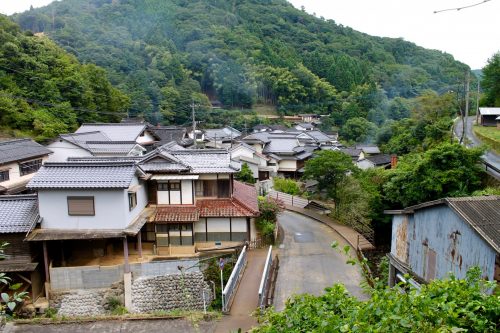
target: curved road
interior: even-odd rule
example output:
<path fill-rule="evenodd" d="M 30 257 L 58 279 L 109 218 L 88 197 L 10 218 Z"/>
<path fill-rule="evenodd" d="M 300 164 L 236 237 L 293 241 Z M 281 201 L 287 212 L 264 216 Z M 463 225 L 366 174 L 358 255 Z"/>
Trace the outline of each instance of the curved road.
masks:
<path fill-rule="evenodd" d="M 476 136 L 473 131 L 473 127 L 475 119 L 475 115 L 467 118 L 467 123 L 466 136 L 469 141 L 468 146 L 471 147 L 476 147 L 481 145 L 482 143 Z M 488 149 L 482 157 L 484 161 L 485 161 L 494 166 L 498 169 L 500 169 L 500 156 L 493 151 Z M 456 137 L 460 139 L 462 135 L 463 131 L 463 125 L 460 119 L 455 122 L 454 130 Z M 489 173 L 496 177 L 498 179 L 500 179 L 500 175 L 493 170 L 489 170 Z"/>
<path fill-rule="evenodd" d="M 334 241 L 338 241 L 342 247 L 347 243 L 332 229 L 317 221 L 296 213 L 285 211 L 277 218 L 284 232 L 283 242 L 280 248 L 280 266 L 276 285 L 274 305 L 277 311 L 281 311 L 284 307 L 286 299 L 295 294 L 308 293 L 319 295 L 323 293 L 325 288 L 339 282 L 344 284 L 351 294 L 361 299 L 365 299 L 366 297 L 359 285 L 362 280 L 358 267 L 346 264 L 347 258 L 329 246 Z"/>

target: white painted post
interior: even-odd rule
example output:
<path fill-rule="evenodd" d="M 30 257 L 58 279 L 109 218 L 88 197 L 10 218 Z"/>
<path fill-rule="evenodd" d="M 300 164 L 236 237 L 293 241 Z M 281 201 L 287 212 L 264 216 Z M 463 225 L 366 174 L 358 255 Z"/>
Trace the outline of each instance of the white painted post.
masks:
<path fill-rule="evenodd" d="M 223 266 L 220 271 L 221 275 L 221 290 L 222 304 L 222 308 L 223 312 L 225 310 L 224 293 L 223 275 Z"/>

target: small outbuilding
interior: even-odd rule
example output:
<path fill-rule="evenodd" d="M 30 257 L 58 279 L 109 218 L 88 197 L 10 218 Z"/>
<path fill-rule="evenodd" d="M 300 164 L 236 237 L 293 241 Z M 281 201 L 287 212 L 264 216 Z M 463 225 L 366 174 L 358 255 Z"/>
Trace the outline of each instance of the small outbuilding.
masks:
<path fill-rule="evenodd" d="M 479 108 L 479 124 L 483 126 L 497 126 L 498 120 L 500 117 L 500 107 L 489 107 L 485 108 Z"/>

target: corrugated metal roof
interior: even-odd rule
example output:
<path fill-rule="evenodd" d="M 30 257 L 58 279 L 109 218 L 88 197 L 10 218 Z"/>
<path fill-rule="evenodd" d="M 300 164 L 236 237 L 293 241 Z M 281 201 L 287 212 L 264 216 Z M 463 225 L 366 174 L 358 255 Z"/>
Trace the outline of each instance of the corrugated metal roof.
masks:
<path fill-rule="evenodd" d="M 104 133 L 110 140 L 115 141 L 135 141 L 139 136 L 146 128 L 146 124 L 128 123 L 86 123 L 81 125 L 79 129 L 74 133 L 81 133 L 98 131 Z"/>
<path fill-rule="evenodd" d="M 128 188 L 137 170 L 137 168 L 134 162 L 111 162 L 91 162 L 87 163 L 81 162 L 47 163 L 43 166 L 27 185 L 28 188 L 39 189 L 86 188 Z"/>
<path fill-rule="evenodd" d="M 38 202 L 36 195 L 13 195 L 11 196 L 0 196 L 0 233 L 25 233 L 31 230 L 35 226 L 39 219 Z"/>
<path fill-rule="evenodd" d="M 53 152 L 30 139 L 15 139 L 17 140 L 12 140 L 0 142 L 0 164 L 3 164 L 15 161 L 23 160 L 27 159 L 51 154 Z"/>
<path fill-rule="evenodd" d="M 479 111 L 481 115 L 495 115 L 499 116 L 500 114 L 500 108 L 498 107 L 482 107 L 484 108 L 479 108 Z"/>

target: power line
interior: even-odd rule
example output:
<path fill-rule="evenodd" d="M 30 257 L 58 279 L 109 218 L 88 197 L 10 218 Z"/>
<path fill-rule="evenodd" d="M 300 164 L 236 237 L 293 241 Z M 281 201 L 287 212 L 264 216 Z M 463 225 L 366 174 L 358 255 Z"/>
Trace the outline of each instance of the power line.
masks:
<path fill-rule="evenodd" d="M 481 5 L 488 2 L 493 1 L 491 0 L 484 0 L 484 1 L 469 5 L 461 7 L 451 8 L 447 9 L 439 10 L 432 12 L 435 14 L 448 11 L 460 11 L 460 10 L 469 8 Z"/>

